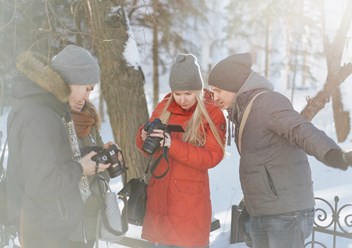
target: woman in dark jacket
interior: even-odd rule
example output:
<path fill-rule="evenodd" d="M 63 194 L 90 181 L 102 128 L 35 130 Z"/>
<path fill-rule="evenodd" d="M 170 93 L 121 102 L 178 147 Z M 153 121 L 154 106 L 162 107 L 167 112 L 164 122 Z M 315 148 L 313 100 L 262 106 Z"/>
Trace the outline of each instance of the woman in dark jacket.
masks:
<path fill-rule="evenodd" d="M 87 200 L 84 205 L 83 218 L 75 231 L 70 238 L 70 248 L 88 248 L 93 247 L 96 240 L 96 232 L 98 211 L 100 207 L 100 195 L 98 183 L 100 183 L 102 188 L 104 187 L 103 182 L 96 179 L 96 175 L 88 177 L 90 187 L 91 195 Z M 104 145 L 99 131 L 100 125 L 100 120 L 97 112 L 93 104 L 87 100 L 80 112 L 79 109 L 81 98 L 76 99 L 72 93 L 69 99 L 72 117 L 75 125 L 79 146 L 83 150 L 88 147 L 96 146 L 103 147 Z M 108 182 L 110 179 L 107 170 L 100 173 Z M 109 142 L 108 145 L 113 143 Z"/>

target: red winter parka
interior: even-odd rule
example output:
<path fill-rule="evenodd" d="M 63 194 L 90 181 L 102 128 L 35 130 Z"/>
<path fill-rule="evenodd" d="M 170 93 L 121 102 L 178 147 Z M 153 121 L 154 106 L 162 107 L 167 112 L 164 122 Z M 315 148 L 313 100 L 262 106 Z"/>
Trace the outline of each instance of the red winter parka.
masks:
<path fill-rule="evenodd" d="M 169 170 L 165 177 L 159 179 L 151 178 L 148 185 L 147 196 L 147 204 L 146 213 L 143 226 L 142 237 L 153 243 L 186 247 L 204 247 L 208 246 L 211 220 L 211 205 L 209 185 L 208 169 L 217 165 L 223 159 L 223 150 L 218 143 L 210 129 L 209 124 L 205 122 L 206 141 L 205 145 L 201 147 L 196 146 L 182 140 L 183 133 L 179 133 L 175 132 L 171 133 L 172 144 L 169 150 Z M 168 108 L 171 113 L 168 124 L 179 124 L 185 129 L 187 124 L 195 110 L 195 106 L 188 110 L 183 110 L 174 100 Z M 226 125 L 225 119 L 221 109 L 217 107 L 211 99 L 205 101 L 206 108 L 210 116 L 219 132 L 221 138 L 225 139 Z M 158 105 L 151 116 L 150 121 L 160 117 L 162 111 L 171 94 L 168 94 Z M 167 167 L 166 159 L 162 159 L 154 173 L 158 175 L 162 174 Z M 137 146 L 141 150 L 143 143 L 141 136 L 141 129 L 144 127 L 140 127 L 136 138 Z"/>

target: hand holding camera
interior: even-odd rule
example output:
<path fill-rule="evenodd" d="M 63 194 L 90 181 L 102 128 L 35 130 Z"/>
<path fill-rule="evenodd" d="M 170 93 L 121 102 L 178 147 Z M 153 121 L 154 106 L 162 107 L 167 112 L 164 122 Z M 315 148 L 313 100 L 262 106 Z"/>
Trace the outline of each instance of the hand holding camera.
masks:
<path fill-rule="evenodd" d="M 150 137 L 160 138 L 159 147 L 166 147 L 170 148 L 171 146 L 171 138 L 170 133 L 167 132 L 163 130 L 159 129 L 155 129 L 154 128 L 153 133 L 150 134 Z"/>
<path fill-rule="evenodd" d="M 96 156 L 97 153 L 93 151 L 92 151 L 88 153 L 79 160 L 79 162 L 81 165 L 83 169 L 83 175 L 88 176 L 90 176 L 96 174 L 96 162 L 92 160 L 92 157 Z M 101 172 L 107 169 L 110 165 L 110 163 L 104 164 L 103 163 L 99 163 L 98 166 L 98 172 Z"/>
<path fill-rule="evenodd" d="M 171 125 L 163 124 L 160 119 L 156 118 L 151 122 L 147 122 L 145 125 L 141 134 L 142 139 L 145 138 L 144 141 L 142 149 L 146 152 L 151 155 L 155 153 L 155 151 L 164 146 L 165 148 L 165 146 L 170 148 L 171 144 L 171 140 L 170 135 L 171 132 L 184 132 L 184 129 L 179 125 Z"/>
<path fill-rule="evenodd" d="M 106 169 L 108 171 L 110 178 L 114 178 L 120 175 L 125 172 L 126 168 L 124 158 L 121 149 L 118 148 L 116 144 L 112 142 L 105 144 L 103 148 L 98 146 L 86 147 L 80 152 L 83 154 L 89 152 L 87 155 L 93 151 L 96 153 L 88 158 L 93 162 L 96 169 L 96 172 L 100 172 Z M 101 167 L 105 169 L 101 170 Z"/>

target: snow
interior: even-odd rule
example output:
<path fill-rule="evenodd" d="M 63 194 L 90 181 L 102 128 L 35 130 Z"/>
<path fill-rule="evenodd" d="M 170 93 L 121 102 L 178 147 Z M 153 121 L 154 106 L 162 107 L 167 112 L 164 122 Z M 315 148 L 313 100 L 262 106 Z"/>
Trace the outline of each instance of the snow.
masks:
<path fill-rule="evenodd" d="M 127 20 L 127 27 L 128 39 L 126 43 L 125 50 L 124 49 L 123 55 L 128 65 L 132 67 L 136 70 L 141 67 L 141 62 L 138 48 L 136 40 L 135 40 L 133 32 L 128 19 Z"/>
<path fill-rule="evenodd" d="M 237 248 L 246 247 L 243 243 L 230 245 L 231 210 L 231 206 L 238 203 L 242 196 L 242 192 L 240 187 L 238 171 L 238 165 L 239 157 L 235 146 L 226 147 L 226 155 L 221 163 L 213 169 L 209 170 L 213 213 L 214 217 L 220 220 L 221 227 L 210 234 L 211 248 Z M 335 196 L 339 196 L 340 200 L 339 206 L 352 202 L 352 184 L 351 180 L 352 176 L 352 168 L 346 171 L 337 170 L 326 166 L 322 164 L 313 157 L 309 157 L 311 166 L 314 185 L 315 195 L 323 198 L 327 200 L 332 204 Z M 331 102 L 312 120 L 315 125 L 326 132 L 331 137 L 336 140 L 332 116 Z M 305 104 L 304 100 L 307 95 L 314 96 L 317 92 L 312 90 L 310 91 L 297 91 L 295 94 L 294 106 L 296 110 L 300 111 Z M 352 110 L 352 103 L 349 101 L 351 89 L 351 78 L 344 83 L 342 89 L 345 105 L 347 110 Z M 108 116 L 106 115 L 105 121 L 102 125 L 101 133 L 104 141 L 107 142 L 114 139 L 109 122 Z M 0 130 L 3 134 L 0 143 L 4 144 L 6 133 L 6 121 L 8 109 L 5 109 L 5 114 L 0 116 Z M 129 237 L 140 238 L 141 227 L 130 225 L 129 230 L 126 235 Z M 113 191 L 117 192 L 122 186 L 121 178 L 117 177 L 111 181 L 110 185 Z M 344 238 L 339 238 L 338 247 L 352 248 L 352 241 Z M 352 149 L 351 134 L 345 142 L 340 144 L 343 149 Z M 91 98 L 94 103 L 98 103 L 98 89 L 95 89 Z M 125 246 L 114 244 L 108 244 L 112 248 Z M 107 247 L 105 242 L 100 242 L 100 247 Z M 333 239 L 328 236 L 324 238 L 328 242 Z M 289 95 L 287 91 L 282 94 Z M 341 224 L 346 225 L 346 223 Z"/>

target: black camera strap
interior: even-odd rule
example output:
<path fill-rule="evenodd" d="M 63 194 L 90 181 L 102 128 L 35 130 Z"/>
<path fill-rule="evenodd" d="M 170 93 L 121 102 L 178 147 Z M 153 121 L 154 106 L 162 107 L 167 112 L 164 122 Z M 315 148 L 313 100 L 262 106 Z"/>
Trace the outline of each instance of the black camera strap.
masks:
<path fill-rule="evenodd" d="M 168 147 L 164 146 L 163 149 L 162 153 L 151 165 L 151 162 L 153 155 L 150 155 L 150 159 L 149 159 L 147 168 L 145 172 L 146 175 L 150 169 L 150 171 L 153 177 L 157 178 L 155 179 L 160 179 L 162 178 L 168 173 L 169 169 L 168 149 Z M 165 171 L 161 174 L 159 175 L 155 175 L 154 172 L 156 169 L 160 161 L 163 157 L 164 157 L 167 162 L 167 167 Z"/>

